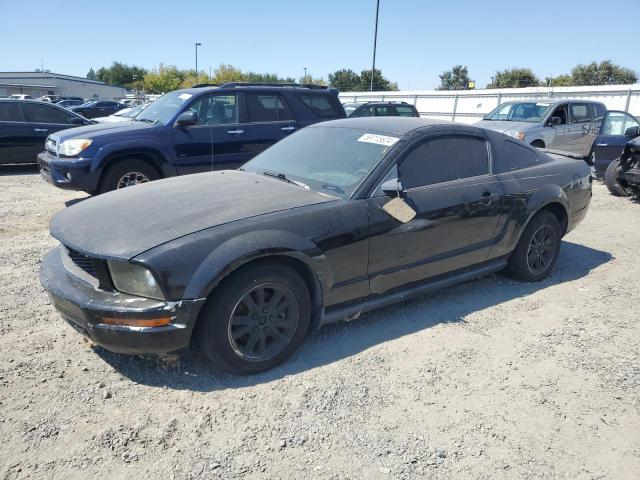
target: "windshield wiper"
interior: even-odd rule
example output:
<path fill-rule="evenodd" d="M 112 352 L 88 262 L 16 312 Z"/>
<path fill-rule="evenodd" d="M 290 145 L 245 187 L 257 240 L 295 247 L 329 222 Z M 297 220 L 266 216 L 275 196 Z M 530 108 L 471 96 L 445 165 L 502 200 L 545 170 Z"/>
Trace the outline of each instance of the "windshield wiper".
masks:
<path fill-rule="evenodd" d="M 138 118 L 134 118 L 134 121 L 137 121 L 151 123 L 153 124 L 157 123 L 158 120 L 153 120 L 145 118 L 140 119 Z"/>
<path fill-rule="evenodd" d="M 273 177 L 304 188 L 309 189 L 308 185 L 305 184 L 301 182 L 293 180 L 289 178 L 283 173 L 274 172 L 268 171 L 263 171 L 264 175 Z"/>

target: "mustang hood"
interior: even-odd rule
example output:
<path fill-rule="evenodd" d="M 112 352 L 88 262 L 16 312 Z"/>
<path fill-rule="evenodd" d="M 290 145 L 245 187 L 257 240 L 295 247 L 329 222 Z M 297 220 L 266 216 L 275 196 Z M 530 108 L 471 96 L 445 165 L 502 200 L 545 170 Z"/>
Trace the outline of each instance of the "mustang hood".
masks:
<path fill-rule="evenodd" d="M 277 179 L 242 171 L 219 171 L 171 178 L 134 186 L 82 201 L 55 215 L 50 224 L 51 234 L 65 245 L 83 253 L 106 259 L 131 258 L 147 250 L 174 239 L 197 231 L 231 222 L 274 212 L 331 201 L 336 199 Z"/>

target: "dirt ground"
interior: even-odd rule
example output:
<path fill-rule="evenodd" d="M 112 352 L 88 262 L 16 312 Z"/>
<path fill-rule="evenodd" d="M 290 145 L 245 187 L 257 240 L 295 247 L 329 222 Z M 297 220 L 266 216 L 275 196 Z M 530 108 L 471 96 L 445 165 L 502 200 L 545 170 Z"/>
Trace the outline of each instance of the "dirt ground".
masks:
<path fill-rule="evenodd" d="M 64 323 L 49 303 L 37 279 L 40 257 L 56 243 L 46 231 L 51 215 L 82 194 L 61 191 L 44 183 L 33 168 L 0 168 L 0 479 L 293 478 L 586 479 L 640 479 L 640 204 L 612 196 L 598 183 L 587 219 L 564 240 L 554 275 L 540 284 L 519 284 L 499 275 L 471 282 L 367 315 L 357 321 L 329 326 L 311 337 L 286 364 L 269 372 L 244 379 L 214 370 L 191 353 L 171 363 L 116 355 L 95 348 Z"/>

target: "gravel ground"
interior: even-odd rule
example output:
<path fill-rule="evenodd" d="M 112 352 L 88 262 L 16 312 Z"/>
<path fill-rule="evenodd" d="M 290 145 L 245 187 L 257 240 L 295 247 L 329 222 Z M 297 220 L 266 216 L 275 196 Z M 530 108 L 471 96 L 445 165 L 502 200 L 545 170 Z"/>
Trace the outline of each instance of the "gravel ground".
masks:
<path fill-rule="evenodd" d="M 367 315 L 357 321 L 329 326 L 311 337 L 284 366 L 246 379 L 215 371 L 191 353 L 171 361 L 120 356 L 94 348 L 61 320 L 49 303 L 37 279 L 40 257 L 56 243 L 46 232 L 51 215 L 82 194 L 61 191 L 43 183 L 33 168 L 2 168 L 0 178 L 0 479 L 33 478 L 85 479 L 90 478 L 297 478 L 622 479 L 640 479 L 640 255 L 640 203 L 613 197 L 598 183 L 587 219 L 564 240 L 555 274 L 540 284 L 519 284 L 499 275 L 461 285 Z"/>

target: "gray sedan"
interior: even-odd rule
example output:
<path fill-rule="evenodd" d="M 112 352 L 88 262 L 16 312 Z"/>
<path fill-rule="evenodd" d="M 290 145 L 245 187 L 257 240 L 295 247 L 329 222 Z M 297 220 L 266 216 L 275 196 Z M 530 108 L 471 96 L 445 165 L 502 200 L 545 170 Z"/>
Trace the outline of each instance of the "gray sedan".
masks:
<path fill-rule="evenodd" d="M 585 157 L 589 156 L 595 139 L 598 135 L 601 124 L 607 110 L 604 104 L 585 100 L 538 100 L 506 102 L 500 105 L 475 125 L 504 133 L 539 148 L 547 148 L 572 152 Z"/>

